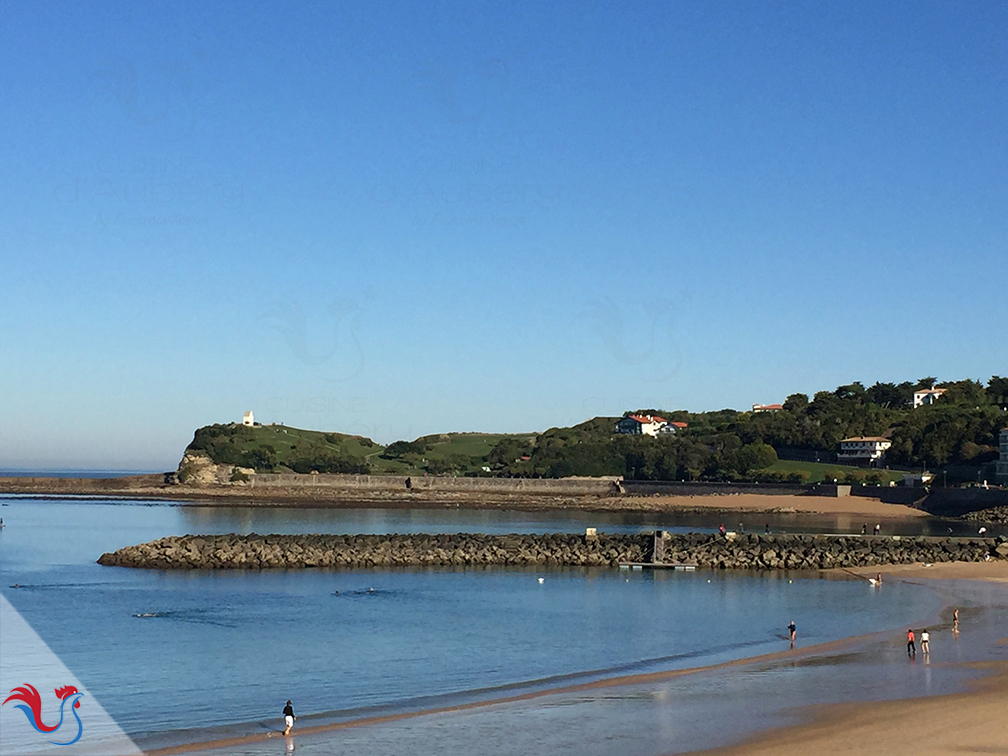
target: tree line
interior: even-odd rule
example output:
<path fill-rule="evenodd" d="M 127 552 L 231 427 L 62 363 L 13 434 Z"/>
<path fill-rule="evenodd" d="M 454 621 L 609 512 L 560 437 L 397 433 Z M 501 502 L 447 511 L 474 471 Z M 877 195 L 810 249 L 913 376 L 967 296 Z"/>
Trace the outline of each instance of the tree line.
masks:
<path fill-rule="evenodd" d="M 616 417 L 598 417 L 570 428 L 553 428 L 538 435 L 530 445 L 506 438 L 487 457 L 496 474 L 547 477 L 575 475 L 620 475 L 632 479 L 659 480 L 688 480 L 789 479 L 785 476 L 757 474 L 777 461 L 779 449 L 835 454 L 843 438 L 884 435 L 893 442 L 886 459 L 895 465 L 917 468 L 932 468 L 959 465 L 979 467 L 996 459 L 999 432 L 1008 422 L 1008 378 L 994 376 L 985 384 L 978 380 L 939 382 L 931 376 L 915 382 L 863 384 L 859 381 L 809 396 L 798 392 L 787 397 L 780 411 L 741 412 L 730 409 L 701 413 L 650 408 L 635 411 L 686 422 L 688 427 L 674 434 L 655 437 L 615 434 Z M 913 408 L 914 392 L 928 387 L 946 390 L 932 404 Z M 802 476 L 792 475 L 793 483 Z"/>

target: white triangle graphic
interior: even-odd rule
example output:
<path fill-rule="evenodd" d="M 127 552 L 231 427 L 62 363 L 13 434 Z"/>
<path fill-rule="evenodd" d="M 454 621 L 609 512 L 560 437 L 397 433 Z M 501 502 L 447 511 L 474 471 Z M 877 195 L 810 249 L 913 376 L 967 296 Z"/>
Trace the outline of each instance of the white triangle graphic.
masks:
<path fill-rule="evenodd" d="M 30 685 L 38 692 L 41 703 L 41 723 L 48 727 L 59 726 L 54 732 L 39 732 L 25 711 L 16 706 L 31 708 L 24 700 L 14 699 L 0 706 L 0 756 L 33 756 L 37 754 L 48 756 L 142 756 L 142 752 L 129 738 L 4 596 L 0 593 L 0 701 L 7 699 L 15 689 Z M 73 686 L 79 695 L 67 695 L 63 701 L 54 693 L 65 686 Z M 70 745 L 53 745 L 72 741 L 79 732 L 80 738 Z"/>

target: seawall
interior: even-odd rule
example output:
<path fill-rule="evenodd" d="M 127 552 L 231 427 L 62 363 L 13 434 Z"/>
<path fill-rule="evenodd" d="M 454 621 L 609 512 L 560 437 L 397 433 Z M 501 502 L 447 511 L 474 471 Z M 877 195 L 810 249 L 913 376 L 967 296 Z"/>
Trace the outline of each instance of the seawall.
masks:
<path fill-rule="evenodd" d="M 605 495 L 619 492 L 619 477 L 576 477 L 555 479 L 541 478 L 497 478 L 418 476 L 374 475 L 300 474 L 257 474 L 250 479 L 250 488 L 285 488 L 293 486 L 313 488 L 337 488 L 347 490 L 388 491 L 417 491 L 525 494 Z"/>
<path fill-rule="evenodd" d="M 399 567 L 540 565 L 545 566 L 616 566 L 623 562 L 651 562 L 655 537 L 649 532 L 640 534 L 599 535 L 595 537 L 574 534 L 510 535 L 459 534 L 363 535 L 214 535 L 169 537 L 103 554 L 98 561 L 102 565 L 160 569 L 377 568 Z M 1008 557 L 1008 538 L 972 538 L 841 536 L 787 534 L 771 535 L 663 534 L 664 562 L 694 563 L 699 567 L 727 569 L 820 569 L 920 562 L 979 561 L 994 557 Z"/>

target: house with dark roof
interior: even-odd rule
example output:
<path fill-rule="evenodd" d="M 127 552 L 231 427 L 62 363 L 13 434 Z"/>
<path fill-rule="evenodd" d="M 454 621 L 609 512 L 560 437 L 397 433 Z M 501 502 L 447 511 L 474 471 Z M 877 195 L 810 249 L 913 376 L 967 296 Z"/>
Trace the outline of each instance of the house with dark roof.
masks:
<path fill-rule="evenodd" d="M 629 414 L 620 419 L 615 426 L 616 433 L 625 434 L 657 436 L 661 429 L 668 425 L 668 421 L 664 418 L 648 414 Z"/>

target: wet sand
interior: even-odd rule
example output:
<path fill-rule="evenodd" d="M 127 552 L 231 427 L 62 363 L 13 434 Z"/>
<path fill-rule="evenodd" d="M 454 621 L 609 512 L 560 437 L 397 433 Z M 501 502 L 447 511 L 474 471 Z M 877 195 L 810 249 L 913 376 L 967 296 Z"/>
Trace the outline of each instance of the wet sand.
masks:
<path fill-rule="evenodd" d="M 766 731 L 739 745 L 704 751 L 709 756 L 806 756 L 811 753 L 846 754 L 885 754 L 915 756 L 964 753 L 1008 755 L 1008 659 L 963 665 L 983 672 L 984 676 L 972 682 L 966 692 L 915 699 L 879 702 L 856 702 L 810 707 L 806 724 Z M 988 563 L 958 563 L 892 565 L 881 568 L 884 583 L 887 579 L 972 580 L 1008 584 L 1008 561 L 993 560 Z M 880 570 L 873 568 L 850 570 L 864 576 L 873 576 Z M 1007 636 L 996 643 L 1005 650 L 1000 656 L 1008 656 Z"/>
<path fill-rule="evenodd" d="M 1008 560 L 993 559 L 988 562 L 956 562 L 936 563 L 928 565 L 921 563 L 855 568 L 849 571 L 867 577 L 875 577 L 876 573 L 882 572 L 884 582 L 886 577 L 913 578 L 924 578 L 946 580 L 979 580 L 1000 583 L 1008 583 Z"/>
<path fill-rule="evenodd" d="M 927 512 L 909 506 L 885 503 L 877 499 L 857 496 L 837 497 L 744 494 L 733 495 L 689 496 L 621 497 L 627 499 L 639 498 L 657 510 L 719 510 L 737 512 L 789 512 L 831 515 L 844 514 L 862 516 L 868 519 L 916 518 L 929 516 Z"/>
<path fill-rule="evenodd" d="M 755 739 L 738 746 L 702 752 L 711 756 L 806 756 L 810 754 L 887 754 L 891 756 L 924 756 L 966 753 L 983 754 L 1007 754 L 1008 747 L 1008 662 L 992 662 L 985 667 L 993 674 L 972 684 L 970 692 L 919 699 L 866 703 L 849 703 L 816 707 L 811 711 L 812 721 L 804 725 L 765 732 Z"/>

